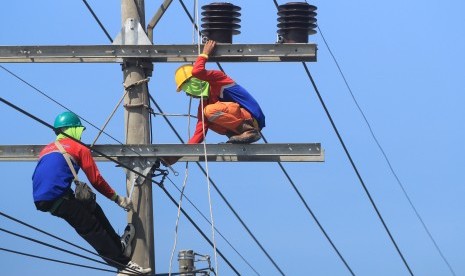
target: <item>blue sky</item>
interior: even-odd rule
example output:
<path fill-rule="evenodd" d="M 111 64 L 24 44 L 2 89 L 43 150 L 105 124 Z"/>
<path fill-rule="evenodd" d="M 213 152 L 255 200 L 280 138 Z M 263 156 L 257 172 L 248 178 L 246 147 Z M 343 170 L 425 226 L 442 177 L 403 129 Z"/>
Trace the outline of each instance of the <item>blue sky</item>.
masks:
<path fill-rule="evenodd" d="M 465 275 L 465 230 L 463 157 L 465 153 L 463 124 L 465 115 L 464 76 L 465 47 L 463 1 L 370 1 L 318 1 L 310 2 L 318 7 L 318 23 L 356 98 L 408 195 L 456 275 Z M 267 127 L 262 131 L 269 143 L 322 143 L 326 160 L 322 163 L 283 163 L 285 168 L 328 235 L 356 275 L 409 275 L 366 195 L 321 105 L 301 63 L 221 63 L 226 73 L 249 90 L 260 103 L 266 115 Z M 210 176 L 266 250 L 286 275 L 351 275 L 294 191 L 276 163 L 209 163 Z M 319 33 L 310 37 L 310 41 L 318 44 L 318 62 L 307 63 L 325 103 L 364 182 L 414 275 L 452 275 L 419 220 L 376 144 Z M 117 64 L 0 64 L 98 127 L 103 125 L 123 93 L 121 67 Z M 45 0 L 41 1 L 11 1 L 0 9 L 0 45 L 99 45 L 110 43 L 82 2 Z M 31 177 L 35 164 L 31 162 L 1 162 L 2 191 L 0 211 L 82 246 L 89 247 L 64 221 L 35 210 L 32 199 Z M 261 276 L 280 274 L 247 233 L 214 190 L 212 196 L 215 225 Z M 273 1 L 235 1 L 231 2 L 242 7 L 241 34 L 233 38 L 234 43 L 274 43 L 276 39 L 276 9 Z M 161 190 L 154 188 L 155 253 L 157 273 L 168 272 L 177 210 Z M 2 103 L 0 107 L 2 131 L 0 144 L 46 144 L 54 139 L 53 132 Z M 64 109 L 0 69 L 1 96 L 50 123 Z M 34 259 L 0 251 L 3 275 L 102 275 L 107 273 Z M 150 92 L 166 113 L 188 113 L 188 98 L 175 92 L 174 71 L 180 63 L 156 63 L 149 87 Z M 177 0 L 171 6 L 154 31 L 154 44 L 192 44 L 192 26 Z M 36 255 L 90 265 L 94 263 L 0 232 L 1 247 Z M 195 164 L 190 164 L 186 194 L 208 218 L 209 212 L 206 180 Z M 120 1 L 102 1 L 88 0 L 112 38 L 116 37 L 121 27 Z M 186 219 L 180 218 L 178 249 L 193 249 L 196 253 L 213 255 L 213 251 Z M 123 170 L 107 162 L 98 163 L 104 177 L 120 193 L 124 192 L 125 179 Z M 99 201 L 117 231 L 123 232 L 127 216 L 113 203 L 99 195 Z M 178 139 L 160 116 L 153 118 L 154 143 L 179 143 Z M 243 275 L 255 275 L 251 268 L 217 235 L 217 246 Z M 0 226 L 5 229 L 64 247 L 68 247 L 1 217 Z M 120 106 L 106 131 L 119 140 L 124 141 L 123 110 Z M 210 227 L 186 201 L 184 207 L 206 233 L 210 235 Z M 187 118 L 169 118 L 186 141 L 188 137 Z M 146 17 L 148 22 L 162 1 L 146 1 Z M 185 164 L 179 163 L 174 166 L 181 175 L 169 177 L 178 186 L 182 186 Z M 88 126 L 82 140 L 91 144 L 99 131 Z M 235 275 L 221 259 L 218 264 L 219 275 Z M 210 131 L 207 143 L 221 143 L 225 138 Z M 170 181 L 165 186 L 176 199 L 180 197 Z M 115 143 L 103 135 L 99 140 L 102 145 Z M 194 1 L 187 0 L 186 5 L 193 11 Z M 208 68 L 215 69 L 216 64 L 208 63 Z M 202 6 L 211 2 L 198 1 Z"/>

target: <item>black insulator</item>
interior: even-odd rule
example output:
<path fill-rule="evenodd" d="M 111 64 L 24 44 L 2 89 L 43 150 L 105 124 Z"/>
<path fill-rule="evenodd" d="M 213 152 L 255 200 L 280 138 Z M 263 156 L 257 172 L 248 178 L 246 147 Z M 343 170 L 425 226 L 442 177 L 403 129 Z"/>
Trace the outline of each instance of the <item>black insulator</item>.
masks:
<path fill-rule="evenodd" d="M 316 33 L 317 24 L 316 23 L 316 12 L 317 7 L 304 2 L 291 2 L 278 6 L 278 25 L 277 23 L 278 31 L 278 43 L 308 43 L 308 36 Z"/>
<path fill-rule="evenodd" d="M 241 14 L 238 12 L 241 8 L 230 3 L 220 2 L 216 3 L 211 3 L 211 4 L 202 6 L 202 10 L 205 10 L 200 14 L 203 16 L 201 25 L 202 29 L 201 33 L 205 42 L 207 39 L 214 40 L 221 43 L 232 43 L 232 35 L 240 34 L 240 27 L 239 23 L 242 21 L 239 18 Z"/>

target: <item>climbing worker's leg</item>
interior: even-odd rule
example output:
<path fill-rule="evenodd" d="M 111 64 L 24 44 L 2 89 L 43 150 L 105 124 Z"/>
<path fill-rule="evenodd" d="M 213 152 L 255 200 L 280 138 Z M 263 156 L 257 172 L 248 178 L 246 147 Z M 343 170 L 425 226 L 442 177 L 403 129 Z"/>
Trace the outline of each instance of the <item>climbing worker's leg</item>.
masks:
<path fill-rule="evenodd" d="M 62 203 L 52 214 L 65 220 L 75 229 L 78 234 L 88 242 L 107 263 L 119 269 L 124 268 L 129 263 L 130 258 L 124 256 L 121 242 L 119 237 L 111 226 L 108 220 L 104 214 L 100 206 L 97 203 L 94 213 L 90 212 L 86 207 L 73 197 L 69 199 L 65 199 Z"/>
<path fill-rule="evenodd" d="M 217 102 L 217 103 L 208 105 L 204 109 L 204 113 L 210 125 L 209 128 L 218 133 L 229 137 L 228 143 L 252 143 L 260 139 L 260 134 L 257 126 L 254 126 L 253 121 L 254 121 L 251 115 L 247 110 L 240 108 L 239 104 L 232 102 Z"/>

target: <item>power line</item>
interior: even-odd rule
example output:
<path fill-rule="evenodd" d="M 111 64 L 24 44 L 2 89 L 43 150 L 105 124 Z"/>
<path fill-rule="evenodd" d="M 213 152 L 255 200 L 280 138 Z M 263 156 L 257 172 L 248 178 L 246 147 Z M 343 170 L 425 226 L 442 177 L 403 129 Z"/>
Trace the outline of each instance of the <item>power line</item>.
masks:
<path fill-rule="evenodd" d="M 118 265 L 122 267 L 126 266 L 93 252 L 89 250 L 79 246 L 40 229 L 24 222 L 18 219 L 8 215 L 0 211 L 0 215 L 1 215 L 17 223 L 21 224 L 34 230 L 41 233 L 54 238 L 69 245 L 71 245 L 77 248 L 94 255 L 102 258 L 108 261 Z M 115 273 L 115 271 L 94 267 L 67 262 L 35 255 L 8 249 L 4 248 L 0 248 L 0 250 L 21 255 L 32 257 L 36 258 L 55 262 L 87 268 L 99 270 L 109 272 Z M 12 232 L 8 234 L 10 234 L 42 244 L 43 243 L 36 240 Z M 161 276 L 168 275 L 168 272 L 163 274 L 153 274 L 156 276 Z M 195 272 L 200 272 L 208 269 L 200 269 Z M 178 275 L 182 273 L 171 273 L 171 275 Z M 110 266 L 112 265 L 105 263 L 101 263 Z M 5 231 L 1 228 L 0 231 Z"/>
<path fill-rule="evenodd" d="M 22 221 L 9 215 L 5 214 L 4 212 L 0 211 L 0 215 L 22 225 L 53 238 L 72 246 L 91 254 L 92 254 L 101 258 L 116 265 L 122 266 L 126 266 L 125 265 L 114 261 L 109 258 L 105 257 L 87 249 L 75 244 L 61 238 L 55 235 L 51 234 L 47 232 Z"/>
<path fill-rule="evenodd" d="M 83 1 L 87 8 L 94 18 L 102 30 L 106 35 L 109 40 L 113 43 L 113 39 L 112 38 L 107 31 L 101 22 L 98 17 L 94 12 L 90 5 L 88 4 L 86 0 L 83 0 Z"/>
<path fill-rule="evenodd" d="M 71 251 L 40 241 L 36 239 L 32 238 L 7 230 L 3 228 L 0 228 L 0 231 L 2 231 L 8 234 L 22 238 L 39 244 L 58 250 L 66 253 L 80 257 L 91 261 L 106 265 L 108 265 L 108 264 L 102 261 L 91 258 Z"/>
<path fill-rule="evenodd" d="M 5 229 L 0 227 L 0 231 L 2 231 L 11 235 L 15 236 L 34 242 L 54 249 L 65 252 L 69 254 L 83 258 L 89 260 L 102 264 L 109 266 L 110 266 L 114 267 L 108 263 L 103 262 L 99 260 L 94 259 L 62 248 L 40 241 L 36 239 L 19 234 Z M 121 267 L 125 267 L 128 270 L 137 274 L 142 274 L 128 266 L 114 261 L 96 254 L 93 254 L 99 256 L 111 263 L 115 264 Z M 19 222 L 19 220 L 13 219 L 14 221 Z M 23 225 L 27 225 L 28 224 L 22 223 Z M 48 235 L 53 237 L 55 237 L 52 235 Z M 57 239 L 61 240 L 62 239 L 57 238 Z M 73 245 L 74 244 L 68 243 L 69 244 Z M 5 216 L 8 217 L 9 219 L 9 216 Z M 30 227 L 33 228 L 34 230 L 34 227 Z"/>
<path fill-rule="evenodd" d="M 12 253 L 29 257 L 31 257 L 48 261 L 60 263 L 68 265 L 86 268 L 96 270 L 102 271 L 106 272 L 117 273 L 117 271 L 106 269 L 94 267 L 86 265 L 73 263 L 55 259 L 45 257 L 31 254 L 13 250 L 8 249 L 0 247 L 0 250 Z"/>
<path fill-rule="evenodd" d="M 363 180 L 349 152 L 328 110 L 324 102 L 313 78 L 306 64 L 304 62 L 302 63 L 307 74 L 319 99 L 332 126 L 351 164 L 365 192 L 368 197 L 370 202 L 377 214 L 381 222 L 389 237 L 396 249 L 403 262 L 411 275 L 413 276 L 413 273 L 394 239 L 383 218 L 374 201 Z"/>
<path fill-rule="evenodd" d="M 376 136 L 372 128 L 372 127 L 357 100 L 335 56 L 329 46 L 319 26 L 317 26 L 319 32 L 327 49 L 335 64 L 350 94 L 357 108 L 361 114 L 369 130 L 371 135 L 382 154 L 392 174 L 395 178 L 402 191 L 414 212 L 417 217 L 421 223 L 424 229 L 437 250 L 441 257 L 448 267 L 450 271 L 453 275 L 457 275 L 436 242 L 421 216 L 414 205 L 405 188 L 397 174 L 394 169 L 388 157 Z"/>

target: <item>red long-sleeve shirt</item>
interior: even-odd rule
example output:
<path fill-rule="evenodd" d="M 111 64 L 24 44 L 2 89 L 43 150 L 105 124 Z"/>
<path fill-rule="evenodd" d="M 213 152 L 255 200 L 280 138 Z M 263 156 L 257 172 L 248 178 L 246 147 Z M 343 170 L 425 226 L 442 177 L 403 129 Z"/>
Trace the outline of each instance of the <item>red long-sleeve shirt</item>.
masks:
<path fill-rule="evenodd" d="M 74 177 L 64 157 L 54 143 L 51 143 L 43 148 L 39 156 L 39 161 L 32 176 L 33 184 L 33 193 L 34 201 L 51 200 L 55 200 L 65 194 L 69 189 Z M 111 199 L 115 192 L 102 176 L 99 171 L 89 149 L 73 140 L 69 138 L 59 139 L 60 143 L 66 151 L 71 157 L 72 162 L 77 173 L 81 167 L 89 181 L 96 190 L 107 198 Z"/>
<path fill-rule="evenodd" d="M 235 83 L 236 82 L 220 70 L 206 70 L 205 65 L 208 59 L 207 57 L 200 55 L 193 65 L 192 76 L 201 80 L 206 81 L 210 84 L 209 97 L 202 102 L 204 107 L 210 104 L 213 104 L 219 101 L 226 102 L 236 102 L 243 108 L 249 111 L 258 122 L 260 129 L 265 126 L 265 117 L 259 105 L 249 92 L 239 85 Z M 192 144 L 200 143 L 204 140 L 202 121 L 202 103 L 199 103 L 197 117 L 198 115 L 198 120 L 194 134 L 187 143 Z M 209 125 L 207 120 L 204 120 L 205 130 L 205 136 Z"/>

